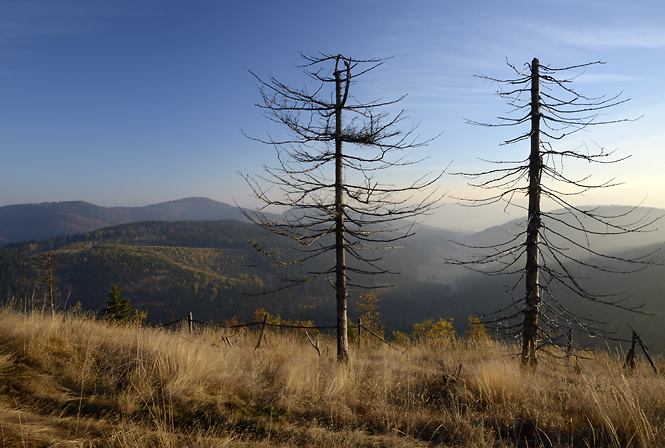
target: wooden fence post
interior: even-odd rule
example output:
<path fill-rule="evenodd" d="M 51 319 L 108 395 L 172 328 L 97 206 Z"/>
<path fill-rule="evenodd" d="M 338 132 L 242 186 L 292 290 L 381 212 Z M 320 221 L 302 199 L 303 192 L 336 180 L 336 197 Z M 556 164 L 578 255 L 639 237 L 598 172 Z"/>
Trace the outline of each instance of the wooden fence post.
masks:
<path fill-rule="evenodd" d="M 655 373 L 658 374 L 658 371 L 652 359 L 651 358 L 647 348 L 643 341 L 642 342 L 641 338 L 629 324 L 629 326 L 633 332 L 633 351 L 634 353 L 635 345 L 635 339 L 637 339 L 637 341 L 642 349 L 649 362 L 654 370 Z"/>
<path fill-rule="evenodd" d="M 567 364 L 569 364 L 572 352 L 573 338 L 572 329 L 568 335 L 567 336 L 568 347 L 566 348 Z"/>
<path fill-rule="evenodd" d="M 361 347 L 361 318 L 359 317 L 357 321 L 357 332 L 358 346 L 359 351 Z"/>
<path fill-rule="evenodd" d="M 192 333 L 193 335 L 193 319 L 192 314 L 193 313 L 189 312 L 188 319 L 188 326 L 190 336 Z"/>
<path fill-rule="evenodd" d="M 262 338 L 264 338 L 264 333 L 265 327 L 267 322 L 268 314 L 265 314 L 260 333 L 259 337 L 255 350 L 259 348 L 260 347 Z"/>
<path fill-rule="evenodd" d="M 632 371 L 635 367 L 635 352 L 637 340 L 637 335 L 635 331 L 633 329 L 632 338 L 632 342 L 631 347 L 627 355 L 624 365 L 624 367 L 630 368 Z"/>

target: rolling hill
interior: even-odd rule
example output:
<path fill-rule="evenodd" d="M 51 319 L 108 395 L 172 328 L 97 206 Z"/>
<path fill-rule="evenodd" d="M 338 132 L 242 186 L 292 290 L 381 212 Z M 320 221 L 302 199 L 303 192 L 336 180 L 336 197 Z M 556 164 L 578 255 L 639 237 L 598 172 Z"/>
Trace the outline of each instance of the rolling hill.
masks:
<path fill-rule="evenodd" d="M 293 248 L 290 242 L 266 232 L 254 225 L 234 220 L 217 221 L 152 221 L 124 224 L 55 240 L 8 245 L 0 250 L 0 293 L 2 297 L 26 297 L 41 296 L 41 280 L 44 275 L 44 254 L 50 245 L 61 301 L 70 307 L 78 301 L 85 309 L 98 310 L 104 307 L 111 284 L 117 284 L 136 307 L 149 310 L 149 319 L 154 323 L 177 319 L 193 311 L 199 319 L 219 321 L 233 317 L 250 318 L 255 310 L 262 307 L 286 317 L 331 320 L 334 298 L 327 277 L 276 293 L 253 296 L 244 294 L 278 289 L 285 271 L 274 268 L 253 268 L 247 266 L 262 261 L 247 241 L 254 241 L 263 247 L 287 255 Z M 391 270 L 400 272 L 400 284 L 418 282 L 413 267 L 426 261 L 429 255 L 423 250 L 415 246 L 404 250 L 392 249 L 385 251 L 385 261 Z M 300 276 L 307 270 L 322 271 L 329 267 L 318 262 L 290 271 L 289 275 Z M 355 291 L 353 299 L 364 291 Z M 369 278 L 368 286 L 377 280 Z M 444 288 L 439 284 L 434 284 L 434 288 Z"/>
<path fill-rule="evenodd" d="M 23 204 L 0 207 L 0 246 L 14 242 L 49 239 L 64 235 L 70 235 L 89 232 L 102 228 L 131 222 L 146 221 L 211 220 L 233 219 L 245 220 L 238 207 L 204 198 L 187 198 L 143 207 L 103 207 L 80 201 L 33 204 Z"/>

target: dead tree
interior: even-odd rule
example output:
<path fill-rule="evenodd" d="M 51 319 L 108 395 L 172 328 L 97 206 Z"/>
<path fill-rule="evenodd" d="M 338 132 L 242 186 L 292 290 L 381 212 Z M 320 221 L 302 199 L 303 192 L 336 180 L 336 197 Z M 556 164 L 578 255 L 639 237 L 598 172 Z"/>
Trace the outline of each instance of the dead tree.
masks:
<path fill-rule="evenodd" d="M 52 316 L 55 316 L 55 305 L 56 295 L 55 291 L 56 287 L 56 279 L 54 275 L 53 256 L 52 251 L 49 249 L 44 255 L 44 269 L 41 281 L 45 288 L 44 302 L 42 312 L 46 306 L 47 302 L 49 303 Z"/>
<path fill-rule="evenodd" d="M 518 322 L 507 326 L 508 333 L 522 338 L 521 354 L 523 365 L 536 366 L 538 341 L 550 342 L 556 336 L 572 328 L 594 336 L 600 333 L 598 323 L 578 316 L 562 304 L 555 293 L 557 287 L 590 301 L 627 309 L 636 309 L 623 303 L 623 297 L 587 291 L 573 271 L 575 265 L 613 272 L 626 272 L 643 268 L 653 262 L 652 253 L 636 259 L 625 259 L 597 252 L 588 240 L 591 235 L 613 235 L 647 231 L 656 219 L 646 215 L 631 218 L 629 223 L 616 221 L 627 216 L 630 212 L 611 216 L 596 208 L 580 207 L 572 204 L 569 198 L 591 190 L 611 187 L 618 184 L 613 180 L 597 183 L 591 182 L 590 175 L 579 178 L 569 177 L 563 170 L 564 161 L 574 160 L 604 164 L 623 161 L 601 147 L 589 149 L 585 144 L 576 150 L 556 150 L 552 144 L 571 134 L 593 126 L 630 121 L 626 119 L 598 120 L 600 112 L 626 102 L 620 96 L 591 98 L 580 94 L 570 86 L 572 79 L 559 77 L 561 73 L 600 64 L 596 62 L 562 68 L 543 67 L 535 57 L 525 72 L 508 63 L 517 76 L 511 79 L 500 79 L 480 76 L 500 85 L 499 96 L 506 100 L 518 117 L 500 117 L 497 123 L 467 121 L 472 124 L 485 127 L 528 126 L 528 131 L 502 143 L 506 145 L 530 140 L 530 153 L 527 159 L 515 162 L 495 161 L 497 168 L 477 173 L 457 173 L 474 179 L 471 185 L 496 192 L 480 199 L 462 198 L 462 203 L 475 207 L 499 202 L 526 209 L 527 219 L 508 241 L 487 247 L 467 246 L 474 254 L 467 260 L 449 260 L 455 264 L 461 264 L 488 275 L 519 274 L 519 279 L 510 292 L 524 281 L 526 294 L 505 309 L 496 311 L 488 321 L 493 323 Z M 560 212 L 544 212 L 540 205 L 543 199 L 550 200 Z M 589 259 L 571 254 L 570 248 L 582 249 Z M 621 269 L 607 262 L 622 262 Z M 522 195 L 527 197 L 526 204 L 518 199 Z"/>
<path fill-rule="evenodd" d="M 321 277 L 329 278 L 336 292 L 338 361 L 348 361 L 347 314 L 348 287 L 368 287 L 360 281 L 359 276 L 384 274 L 390 272 L 379 264 L 381 256 L 371 255 L 366 249 L 384 248 L 412 234 L 412 220 L 429 212 L 436 203 L 434 184 L 442 174 L 426 175 L 405 186 L 396 186 L 382 174 L 387 169 L 416 163 L 405 158 L 405 151 L 426 145 L 413 136 L 414 128 L 404 132 L 398 129 L 398 125 L 404 118 L 404 110 L 391 117 L 385 110 L 402 100 L 364 102 L 356 100 L 350 91 L 359 78 L 382 65 L 383 59 L 358 60 L 341 55 L 320 54 L 316 57 L 304 57 L 304 64 L 299 67 L 315 87 L 292 88 L 273 78 L 265 81 L 253 73 L 259 83 L 263 103 L 256 105 L 264 110 L 268 118 L 285 128 L 288 136 L 283 139 L 253 139 L 275 146 L 278 163 L 276 167 L 264 166 L 264 175 L 259 177 L 243 176 L 253 190 L 253 194 L 267 206 L 278 206 L 287 210 L 282 219 L 274 219 L 259 209 L 246 215 L 251 221 L 276 234 L 288 237 L 297 243 L 298 251 L 288 259 L 280 258 L 261 247 L 255 247 L 271 261 L 262 265 L 285 266 L 311 262 L 315 259 L 324 259 L 324 268 L 309 271 L 298 277 L 287 275 L 280 278 L 285 282 L 273 291 L 300 284 Z M 347 263 L 347 255 L 353 260 Z"/>

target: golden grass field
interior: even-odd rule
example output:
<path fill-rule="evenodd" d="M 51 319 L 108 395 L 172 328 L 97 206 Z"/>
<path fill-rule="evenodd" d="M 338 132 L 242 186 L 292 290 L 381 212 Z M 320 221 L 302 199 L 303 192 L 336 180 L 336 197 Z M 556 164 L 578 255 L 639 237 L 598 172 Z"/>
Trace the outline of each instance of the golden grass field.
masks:
<path fill-rule="evenodd" d="M 80 315 L 27 313 L 5 308 L 0 310 L 0 441 L 3 447 L 331 447 L 513 447 L 558 446 L 665 447 L 665 380 L 640 359 L 635 372 L 624 371 L 622 354 L 593 353 L 578 362 L 545 357 L 536 370 L 522 370 L 513 355 L 517 348 L 493 342 L 474 345 L 463 341 L 445 345 L 418 344 L 403 352 L 381 345 L 352 346 L 350 364 L 337 365 L 334 340 L 318 335 L 324 356 L 319 357 L 302 332 L 268 333 L 266 342 L 256 351 L 257 334 L 247 332 L 234 347 L 222 343 L 222 330 L 170 331 L 138 326 L 116 326 Z M 462 364 L 460 379 L 449 378 Z"/>

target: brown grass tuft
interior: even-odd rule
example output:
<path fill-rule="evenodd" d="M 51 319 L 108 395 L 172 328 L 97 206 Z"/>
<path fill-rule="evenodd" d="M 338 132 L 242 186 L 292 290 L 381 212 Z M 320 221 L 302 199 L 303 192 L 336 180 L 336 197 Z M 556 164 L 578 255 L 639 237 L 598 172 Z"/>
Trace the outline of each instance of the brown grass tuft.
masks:
<path fill-rule="evenodd" d="M 621 357 L 601 354 L 580 362 L 579 369 L 552 361 L 534 371 L 521 369 L 511 354 L 516 348 L 494 343 L 414 346 L 404 353 L 381 346 L 354 347 L 349 365 L 338 365 L 333 354 L 320 357 L 301 333 L 269 333 L 260 350 L 254 350 L 258 334 L 246 333 L 233 348 L 222 341 L 223 331 L 207 330 L 192 334 L 135 326 L 116 326 L 81 316 L 26 314 L 4 308 L 0 312 L 0 439 L 2 446 L 199 447 L 350 447 L 373 446 L 395 447 L 456 446 L 462 447 L 563 446 L 657 447 L 665 445 L 665 382 L 646 367 L 632 373 L 623 371 Z M 329 336 L 318 334 L 322 353 L 336 344 Z"/>

